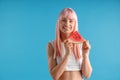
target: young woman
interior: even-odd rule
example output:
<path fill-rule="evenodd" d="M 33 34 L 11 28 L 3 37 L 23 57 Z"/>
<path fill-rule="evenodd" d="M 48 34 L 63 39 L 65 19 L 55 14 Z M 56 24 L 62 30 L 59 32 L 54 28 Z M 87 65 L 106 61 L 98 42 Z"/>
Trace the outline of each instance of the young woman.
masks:
<path fill-rule="evenodd" d="M 54 80 L 82 80 L 84 75 L 85 78 L 89 78 L 92 72 L 92 69 L 89 58 L 89 54 L 91 47 L 88 40 L 84 40 L 86 41 L 79 43 L 81 44 L 76 44 L 74 43 L 68 38 L 71 33 L 75 31 L 78 31 L 78 25 L 77 16 L 73 9 L 69 8 L 66 8 L 61 11 L 61 12 L 58 19 L 56 29 L 56 36 L 55 40 L 48 43 L 47 47 L 48 63 L 50 73 L 53 79 Z"/>

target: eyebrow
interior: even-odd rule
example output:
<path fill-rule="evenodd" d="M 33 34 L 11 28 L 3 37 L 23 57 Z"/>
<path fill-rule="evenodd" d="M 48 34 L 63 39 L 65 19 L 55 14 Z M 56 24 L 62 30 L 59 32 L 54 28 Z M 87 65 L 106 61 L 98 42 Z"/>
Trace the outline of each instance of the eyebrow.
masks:
<path fill-rule="evenodd" d="M 69 18 L 69 20 L 75 20 L 70 18 Z M 62 20 L 66 19 L 67 18 L 62 18 Z"/>

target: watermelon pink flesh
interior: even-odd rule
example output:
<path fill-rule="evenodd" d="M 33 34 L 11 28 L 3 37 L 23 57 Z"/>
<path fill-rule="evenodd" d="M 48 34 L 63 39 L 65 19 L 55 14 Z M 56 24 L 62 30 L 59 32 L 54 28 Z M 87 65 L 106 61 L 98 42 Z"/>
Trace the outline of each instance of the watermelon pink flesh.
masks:
<path fill-rule="evenodd" d="M 70 40 L 75 43 L 79 43 L 84 41 L 84 38 L 76 31 L 72 33 L 71 34 L 69 37 Z"/>

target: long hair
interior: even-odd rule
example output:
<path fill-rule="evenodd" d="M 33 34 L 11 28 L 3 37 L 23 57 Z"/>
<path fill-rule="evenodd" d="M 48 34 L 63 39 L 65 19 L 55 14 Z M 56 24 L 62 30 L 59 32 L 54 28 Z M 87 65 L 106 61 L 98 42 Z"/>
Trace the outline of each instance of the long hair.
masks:
<path fill-rule="evenodd" d="M 77 16 L 74 10 L 70 8 L 66 8 L 62 10 L 58 18 L 57 24 L 56 27 L 56 37 L 54 41 L 55 46 L 54 53 L 54 60 L 57 56 L 62 57 L 62 55 L 61 51 L 62 53 L 61 49 L 61 45 L 60 32 L 60 28 L 59 30 L 60 26 L 60 22 L 63 17 L 73 17 L 71 18 L 75 20 L 75 25 L 73 31 L 74 33 L 74 31 L 78 31 L 78 21 Z M 77 60 L 80 58 L 80 49 L 78 45 L 79 44 L 73 44 L 73 51 L 74 55 Z"/>

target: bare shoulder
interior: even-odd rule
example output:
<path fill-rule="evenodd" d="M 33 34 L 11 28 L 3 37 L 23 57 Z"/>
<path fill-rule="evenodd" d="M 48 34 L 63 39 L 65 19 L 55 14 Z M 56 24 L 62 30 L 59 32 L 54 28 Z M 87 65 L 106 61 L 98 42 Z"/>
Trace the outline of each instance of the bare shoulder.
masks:
<path fill-rule="evenodd" d="M 54 50 L 53 46 L 52 46 L 51 42 L 48 42 L 47 46 L 47 50 L 48 56 L 53 56 Z"/>
<path fill-rule="evenodd" d="M 48 61 L 49 70 L 51 71 L 53 68 L 54 67 L 57 65 L 56 62 L 57 61 L 53 58 L 54 56 L 54 48 L 51 42 L 48 42 L 47 47 L 47 49 Z"/>

